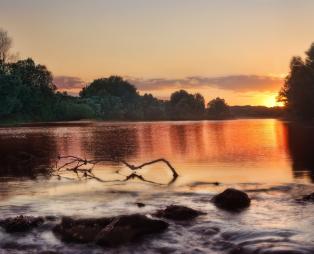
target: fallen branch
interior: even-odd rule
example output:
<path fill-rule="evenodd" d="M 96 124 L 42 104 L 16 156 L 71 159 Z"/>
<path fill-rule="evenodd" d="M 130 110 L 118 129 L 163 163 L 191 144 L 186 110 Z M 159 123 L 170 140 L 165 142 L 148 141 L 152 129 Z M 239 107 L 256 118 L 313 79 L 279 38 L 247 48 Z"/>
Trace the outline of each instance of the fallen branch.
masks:
<path fill-rule="evenodd" d="M 138 179 L 142 181 L 154 184 L 161 185 L 169 185 L 175 182 L 178 176 L 179 176 L 177 172 L 174 167 L 170 163 L 170 162 L 162 158 L 144 163 L 138 166 L 133 165 L 123 160 L 115 160 L 111 159 L 101 160 L 91 160 L 83 159 L 79 157 L 75 156 L 59 156 L 56 165 L 53 176 L 61 177 L 60 173 L 63 171 L 66 171 L 75 173 L 78 179 L 92 179 L 96 180 L 100 182 L 108 183 L 117 182 L 124 182 L 128 181 L 132 179 Z M 92 171 L 96 165 L 103 162 L 107 162 L 122 163 L 132 171 L 135 171 L 143 168 L 149 165 L 155 164 L 160 162 L 165 163 L 172 173 L 172 179 L 166 184 L 159 183 L 145 179 L 146 178 L 136 172 L 128 175 L 122 180 L 113 180 L 107 181 L 100 178 L 94 175 Z M 65 160 L 67 159 L 71 161 L 65 163 L 60 166 L 57 165 L 61 160 Z M 119 169 L 116 173 L 121 175 Z"/>

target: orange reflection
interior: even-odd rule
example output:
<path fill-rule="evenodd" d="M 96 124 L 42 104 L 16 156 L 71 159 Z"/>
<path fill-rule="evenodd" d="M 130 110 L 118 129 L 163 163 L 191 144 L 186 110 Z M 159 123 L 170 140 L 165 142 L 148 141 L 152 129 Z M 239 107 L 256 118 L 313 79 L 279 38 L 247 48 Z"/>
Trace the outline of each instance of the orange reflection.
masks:
<path fill-rule="evenodd" d="M 272 119 L 247 120 L 181 122 L 165 122 L 119 123 L 101 122 L 55 126 L 18 129 L 3 133 L 3 142 L 11 145 L 3 146 L 0 150 L 0 159 L 5 157 L 7 149 L 15 150 L 19 147 L 32 152 L 33 146 L 23 146 L 27 144 L 35 144 L 36 151 L 44 152 L 48 155 L 41 163 L 48 164 L 55 159 L 56 155 L 75 155 L 92 159 L 123 159 L 131 163 L 137 164 L 159 158 L 165 158 L 173 164 L 180 174 L 178 184 L 189 183 L 197 181 L 206 182 L 211 182 L 215 181 L 229 183 L 253 182 L 258 183 L 292 182 L 296 178 L 305 181 L 313 179 L 314 165 L 312 157 L 314 130 L 310 128 L 303 128 Z M 161 166 L 155 165 L 150 169 L 146 169 L 142 172 L 153 179 L 161 179 L 166 182 L 169 173 Z M 100 166 L 100 170 L 111 175 L 105 176 L 111 178 L 117 167 L 123 167 L 119 164 L 110 162 Z M 2 160 L 2 165 L 6 165 L 7 161 Z M 20 132 L 23 136 L 17 138 Z"/>

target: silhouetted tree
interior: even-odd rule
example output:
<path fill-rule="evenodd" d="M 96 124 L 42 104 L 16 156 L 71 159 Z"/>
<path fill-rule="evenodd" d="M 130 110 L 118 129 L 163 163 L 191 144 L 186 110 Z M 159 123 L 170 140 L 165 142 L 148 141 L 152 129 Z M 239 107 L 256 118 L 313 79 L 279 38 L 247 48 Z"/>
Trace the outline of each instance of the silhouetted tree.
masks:
<path fill-rule="evenodd" d="M 122 78 L 117 76 L 110 76 L 112 77 L 94 80 L 91 84 L 82 89 L 80 93 L 80 97 L 84 99 L 88 98 L 93 101 L 94 104 L 98 104 L 100 108 L 99 112 L 101 117 L 105 119 L 123 119 L 127 117 L 132 118 L 136 118 L 136 107 L 139 99 L 139 95 L 135 87 L 128 82 Z"/>
<path fill-rule="evenodd" d="M 278 100 L 284 103 L 289 113 L 294 116 L 300 118 L 308 120 L 313 119 L 314 115 L 314 42 L 306 53 L 305 61 L 300 57 L 293 57 L 290 64 L 290 74 L 286 77 L 284 86 L 282 88 L 279 93 Z"/>
<path fill-rule="evenodd" d="M 204 117 L 205 107 L 205 101 L 202 95 L 198 94 L 193 95 L 184 90 L 180 90 L 175 92 L 171 94 L 169 105 L 169 113 L 171 118 L 176 120 L 180 119 L 184 120 L 189 119 L 200 119 Z"/>
<path fill-rule="evenodd" d="M 19 81 L 21 85 L 23 92 L 19 97 L 21 102 L 23 106 L 21 113 L 29 116 L 33 119 L 38 118 L 44 120 L 48 120 L 53 119 L 53 110 L 52 105 L 54 102 L 54 96 L 56 88 L 53 83 L 53 79 L 52 74 L 48 71 L 46 67 L 42 65 L 36 65 L 34 61 L 30 58 L 28 59 L 19 61 L 15 63 L 9 64 L 9 74 Z"/>
<path fill-rule="evenodd" d="M 61 93 L 57 92 L 55 96 L 54 110 L 55 116 L 54 114 L 54 119 L 59 121 L 62 120 L 72 120 L 91 119 L 96 117 L 96 112 L 92 106 L 90 105 L 85 101 L 77 97 L 70 96 L 65 93 Z"/>
<path fill-rule="evenodd" d="M 56 87 L 54 85 L 52 81 L 53 79 L 51 73 L 42 65 L 36 65 L 32 59 L 27 59 L 15 63 L 5 64 L 5 70 L 0 75 L 0 100 L 2 104 L 0 117 L 10 118 L 10 115 L 14 114 L 16 118 L 20 118 L 24 120 L 49 120 L 53 119 L 53 109 L 52 105 L 54 102 L 54 95 Z"/>
<path fill-rule="evenodd" d="M 153 95 L 149 94 L 144 94 L 141 98 L 141 104 L 143 112 L 143 120 L 160 120 L 167 119 L 166 110 L 166 103 L 154 97 Z"/>
<path fill-rule="evenodd" d="M 132 98 L 138 95 L 136 88 L 128 82 L 121 77 L 117 76 L 111 76 L 108 78 L 103 78 L 94 80 L 91 84 L 82 89 L 81 93 L 80 91 L 80 96 L 84 98 L 85 97 L 100 96 L 104 96 L 109 95 L 123 98 L 127 99 Z"/>
<path fill-rule="evenodd" d="M 210 119 L 220 119 L 229 118 L 230 116 L 230 109 L 224 99 L 217 97 L 209 102 L 207 105 L 207 117 Z"/>

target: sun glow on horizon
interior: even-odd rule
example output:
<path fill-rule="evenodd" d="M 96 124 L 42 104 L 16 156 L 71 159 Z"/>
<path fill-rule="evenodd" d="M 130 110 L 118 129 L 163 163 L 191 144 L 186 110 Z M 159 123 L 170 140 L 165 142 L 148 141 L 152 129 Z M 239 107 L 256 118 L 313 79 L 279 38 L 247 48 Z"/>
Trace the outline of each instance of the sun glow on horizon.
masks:
<path fill-rule="evenodd" d="M 282 107 L 285 105 L 281 102 L 278 102 L 277 99 L 277 94 L 273 94 L 267 97 L 266 98 L 263 103 L 265 106 L 270 107 Z"/>

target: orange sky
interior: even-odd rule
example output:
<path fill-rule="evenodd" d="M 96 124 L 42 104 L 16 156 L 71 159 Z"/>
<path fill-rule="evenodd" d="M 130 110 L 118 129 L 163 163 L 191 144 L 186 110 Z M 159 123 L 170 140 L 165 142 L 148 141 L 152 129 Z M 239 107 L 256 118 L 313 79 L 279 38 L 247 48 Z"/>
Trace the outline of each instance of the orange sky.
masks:
<path fill-rule="evenodd" d="M 201 92 L 208 100 L 217 96 L 224 97 L 230 105 L 258 104 L 270 106 L 274 105 L 276 94 L 282 84 L 282 79 L 288 71 L 289 61 L 293 55 L 302 55 L 313 41 L 314 27 L 314 2 L 310 0 L 205 0 L 94 0 L 87 1 L 81 0 L 54 1 L 42 0 L 0 0 L 0 26 L 8 31 L 14 40 L 14 50 L 19 52 L 22 58 L 30 56 L 40 63 L 45 65 L 53 72 L 58 86 L 75 92 L 82 86 L 96 78 L 112 75 L 120 75 L 132 81 L 139 89 L 141 93 L 150 92 L 159 97 L 168 97 L 172 91 L 183 88 L 191 92 Z"/>

